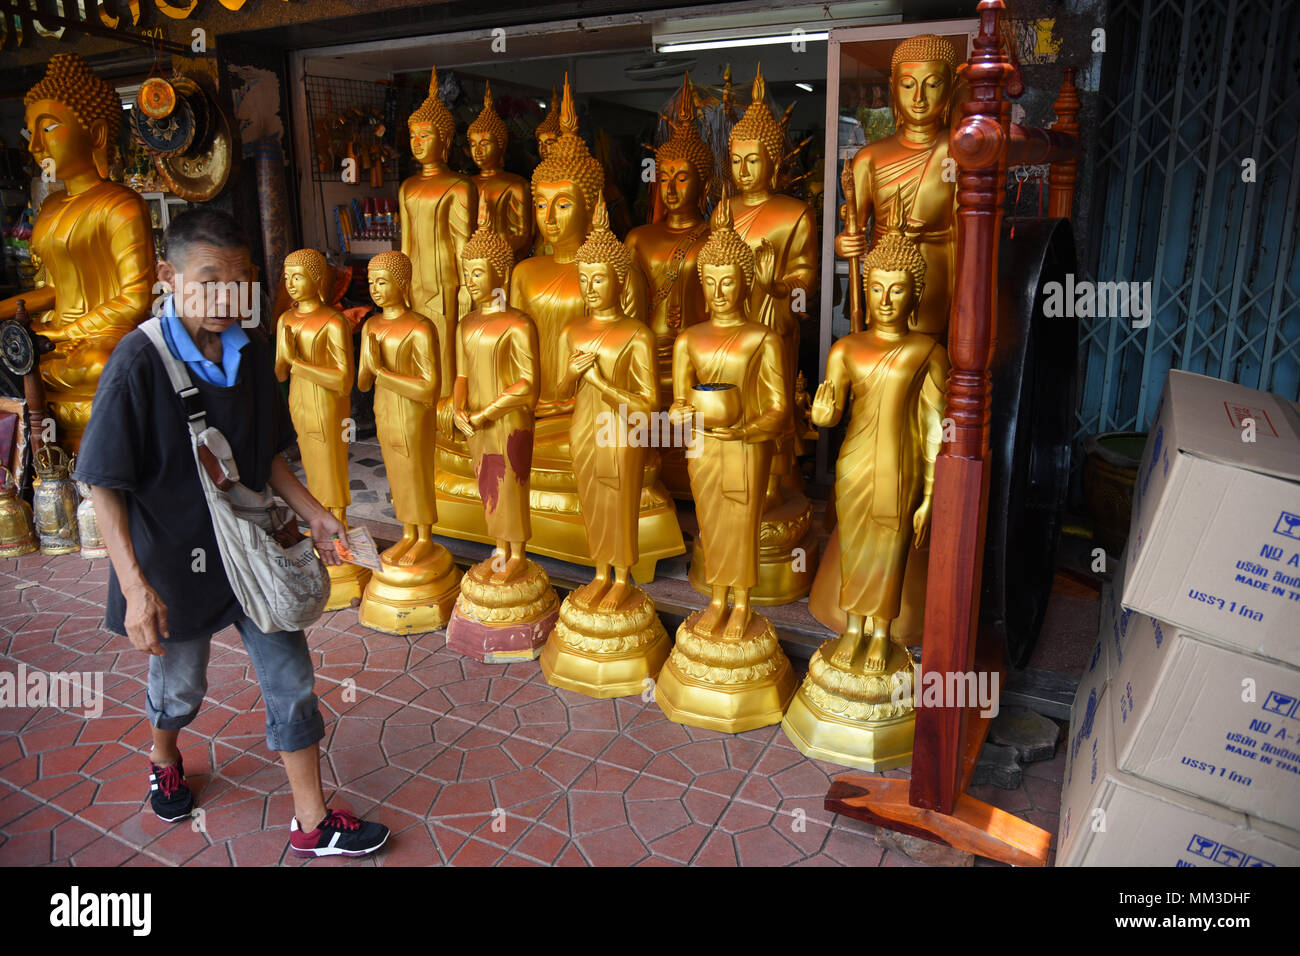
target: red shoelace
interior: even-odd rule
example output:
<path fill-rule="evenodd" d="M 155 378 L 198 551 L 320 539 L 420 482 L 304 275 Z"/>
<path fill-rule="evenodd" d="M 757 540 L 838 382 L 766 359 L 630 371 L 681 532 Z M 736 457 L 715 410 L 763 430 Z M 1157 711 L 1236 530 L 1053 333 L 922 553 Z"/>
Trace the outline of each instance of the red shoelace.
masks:
<path fill-rule="evenodd" d="M 359 829 L 361 824 L 359 819 L 350 812 L 341 810 L 330 810 L 322 822 L 318 825 L 318 829 L 331 825 L 342 829 L 353 830 Z"/>
<path fill-rule="evenodd" d="M 156 767 L 156 775 L 159 787 L 164 796 L 170 797 L 178 790 L 183 782 L 183 778 L 178 764 L 164 767 Z"/>

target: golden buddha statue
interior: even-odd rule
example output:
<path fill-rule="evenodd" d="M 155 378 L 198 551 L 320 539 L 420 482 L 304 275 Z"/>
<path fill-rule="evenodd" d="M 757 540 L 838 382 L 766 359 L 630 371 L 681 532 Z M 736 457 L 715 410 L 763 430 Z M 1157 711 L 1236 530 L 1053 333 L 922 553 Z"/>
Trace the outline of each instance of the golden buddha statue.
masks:
<path fill-rule="evenodd" d="M 436 330 L 429 318 L 411 309 L 412 264 L 402 252 L 387 252 L 372 257 L 367 267 L 371 298 L 381 312 L 367 320 L 362 330 L 357 385 L 363 392 L 374 388 L 375 419 L 395 515 L 403 528 L 403 537 L 380 555 L 381 569 L 372 575 L 357 610 L 360 623 L 385 633 L 404 634 L 431 631 L 445 624 L 456 595 L 460 574 L 446 549 L 432 539 L 432 527 L 437 518 L 433 469 L 427 463 L 436 445 L 440 365 Z"/>
<path fill-rule="evenodd" d="M 698 261 L 710 319 L 682 330 L 674 344 L 672 416 L 696 426 L 697 455 L 688 461 L 700 532 L 697 560 L 704 561 L 699 573 L 712 594 L 708 608 L 691 614 L 680 627 L 674 648 L 656 685 L 656 697 L 665 714 L 675 721 L 734 733 L 778 722 L 795 688 L 794 676 L 770 622 L 751 609 L 751 593 L 758 581 L 759 536 L 774 445 L 789 419 L 782 340 L 773 329 L 746 316 L 757 272 L 771 269 L 774 251 L 768 242 L 760 241 L 757 256 L 731 226 L 731 204 L 723 201 L 714 212 L 711 237 L 699 253 Z"/>
<path fill-rule="evenodd" d="M 288 254 L 284 264 L 286 289 L 295 305 L 280 316 L 276 334 L 276 377 L 281 381 L 289 380 L 289 406 L 309 492 L 346 525 L 346 508 L 350 502 L 347 430 L 351 424 L 350 401 L 354 370 L 350 325 L 343 315 L 324 303 L 322 295 L 328 284 L 329 269 L 323 255 L 315 249 L 303 249 Z M 360 599 L 370 571 L 350 563 L 328 567 L 332 590 L 327 610 L 343 608 Z"/>
<path fill-rule="evenodd" d="M 480 193 L 479 227 L 463 251 L 463 282 L 474 307 L 460 322 L 456 345 L 458 374 L 453 390 L 454 425 L 467 439 L 487 531 L 496 545 L 493 556 L 475 565 L 462 580 L 461 593 L 447 627 L 447 648 L 489 663 L 535 659 L 555 625 L 559 603 L 545 570 L 525 556 L 531 531 L 529 494 L 535 411 L 539 390 L 537 330 L 528 315 L 507 305 L 497 291 L 507 287 L 515 255 L 510 243 L 493 228 L 484 193 Z"/>
<path fill-rule="evenodd" d="M 485 88 L 483 109 L 467 130 L 471 156 L 481 172 L 473 178 L 480 201 L 486 200 L 493 229 L 509 242 L 516 262 L 531 253 L 533 224 L 529 183 L 522 177 L 502 169 L 509 135 L 507 126 L 494 109 L 489 82 Z"/>
<path fill-rule="evenodd" d="M 910 761 L 914 712 L 910 694 L 915 668 L 907 647 L 891 642 L 891 625 L 900 615 L 909 552 L 925 542 L 931 520 L 935 462 L 941 449 L 948 359 L 944 348 L 932 337 L 908 328 L 928 282 L 925 262 L 915 243 L 905 235 L 902 208 L 897 206 L 893 230 L 878 240 L 863 262 L 869 328 L 839 339 L 828 353 L 826 378 L 813 401 L 812 421 L 820 427 L 833 427 L 851 401 L 851 420 L 836 466 L 835 494 L 840 523 L 840 604 L 847 617 L 847 629 L 814 652 L 807 676 L 782 726 L 804 754 L 870 770 L 887 770 Z"/>
<path fill-rule="evenodd" d="M 401 220 L 401 250 L 412 263 L 412 303 L 417 313 L 428 316 L 437 331 L 441 364 L 439 379 L 441 386 L 440 398 L 448 397 L 455 377 L 454 358 L 455 327 L 461 310 L 460 276 L 461 253 L 470 236 L 477 199 L 474 181 L 447 167 L 446 158 L 455 133 L 455 120 L 439 98 L 437 73 L 434 67 L 428 97 L 408 118 L 411 152 L 421 165 L 421 172 L 401 183 L 398 200 Z"/>
<path fill-rule="evenodd" d="M 557 90 L 553 85 L 550 108 L 547 114 L 535 129 L 535 135 L 539 160 L 543 161 L 547 158 L 550 148 L 558 139 L 561 134 L 560 122 L 559 99 Z"/>
<path fill-rule="evenodd" d="M 670 137 L 656 149 L 655 160 L 659 197 L 667 216 L 661 221 L 638 226 L 629 232 L 626 242 L 637 266 L 647 278 L 650 286 L 649 324 L 656 338 L 660 375 L 660 403 L 666 405 L 672 401 L 672 349 L 679 330 L 706 318 L 703 289 L 699 280 L 697 260 L 699 250 L 708 239 L 709 228 L 702 212 L 714 171 L 714 155 L 700 135 L 696 119 L 696 97 L 687 73 L 683 85 Z M 689 498 L 690 492 L 684 450 L 675 443 L 661 450 L 663 482 L 676 497 Z"/>
<path fill-rule="evenodd" d="M 835 237 L 835 253 L 844 258 L 859 258 L 867 252 L 866 226 L 872 216 L 871 242 L 879 241 L 897 210 L 903 210 L 904 232 L 915 242 L 926 265 L 926 280 L 910 325 L 945 345 L 952 298 L 956 241 L 956 176 L 943 177 L 949 162 L 949 115 L 953 105 L 958 55 L 948 40 L 929 34 L 909 38 L 896 47 L 891 58 L 891 97 L 897 132 L 860 148 L 851 164 L 858 231 L 845 231 Z M 809 609 L 816 619 L 835 630 L 842 631 L 848 625 L 839 602 L 840 540 L 838 528 L 828 540 L 809 598 Z M 908 560 L 902 610 L 891 629 L 896 639 L 920 641 L 929 555 L 928 546 L 914 548 Z"/>
<path fill-rule="evenodd" d="M 956 176 L 945 177 L 945 166 L 949 166 L 949 118 L 957 77 L 958 54 L 948 40 L 930 33 L 909 38 L 898 45 L 891 56 L 890 90 L 897 131 L 858 150 L 851 164 L 857 208 L 857 222 L 864 227 L 873 215 L 872 243 L 882 238 L 898 201 L 907 211 L 905 231 L 917 244 L 927 268 L 925 288 L 912 320 L 914 328 L 945 342 L 953 284 L 956 241 Z M 856 258 L 866 254 L 867 242 L 864 232 L 845 232 L 835 236 L 835 253 L 842 258 Z"/>
<path fill-rule="evenodd" d="M 755 604 L 778 604 L 796 601 L 811 589 L 816 548 L 810 503 L 804 495 L 794 459 L 796 435 L 793 415 L 800 323 L 807 316 L 817 279 L 817 223 L 806 202 L 774 192 L 783 152 L 783 129 L 766 104 L 765 84 L 759 68 L 752 87 L 752 102 L 730 132 L 731 180 L 739 195 L 721 200 L 729 204 L 735 232 L 754 250 L 765 240 L 773 253 L 757 261 L 750 291 L 749 320 L 765 325 L 781 342 L 785 417 L 777 437 L 767 484 L 759 578 L 754 595 Z M 697 565 L 691 582 L 698 590 L 705 590 Z"/>
<path fill-rule="evenodd" d="M 30 152 L 42 171 L 61 179 L 65 188 L 46 196 L 35 223 L 31 243 L 34 261 L 40 260 L 36 289 L 0 302 L 0 318 L 13 317 L 20 297 L 33 317 L 30 330 L 52 341 L 54 349 L 40 357 L 40 372 L 61 445 L 75 453 L 91 411 L 91 401 L 108 357 L 121 338 L 149 316 L 155 278 L 155 252 L 148 208 L 137 192 L 108 178 L 124 111 L 114 87 L 92 73 L 81 55 L 60 52 L 51 57 L 44 77 L 24 97 Z"/>
<path fill-rule="evenodd" d="M 562 370 L 557 397 L 575 396 L 568 434 L 590 555 L 597 568 L 592 582 L 572 592 L 561 607 L 560 620 L 540 659 L 543 672 L 551 684 L 602 698 L 641 692 L 645 679 L 655 677 L 667 656 L 670 643 L 649 596 L 629 580 L 630 569 L 637 563 L 639 514 L 648 443 L 646 439 L 649 417 L 658 410 L 659 382 L 655 336 L 645 324 L 628 316 L 621 307 L 622 290 L 634 269 L 632 253 L 610 230 L 603 200 L 596 207 L 591 234 L 575 254 L 588 315 L 570 322 L 562 331 L 558 354 Z M 638 420 L 645 423 L 639 433 L 634 430 Z"/>
<path fill-rule="evenodd" d="M 535 255 L 517 264 L 510 274 L 509 306 L 531 317 L 538 331 L 538 393 L 531 479 L 533 551 L 577 563 L 592 564 L 568 437 L 573 401 L 557 393 L 561 372 L 558 351 L 562 331 L 570 322 L 586 318 L 586 301 L 581 290 L 576 254 L 589 230 L 591 217 L 601 197 L 603 170 L 577 133 L 577 115 L 566 76 L 561 111 L 562 134 L 533 173 L 532 190 L 537 235 L 553 242 L 552 255 Z M 472 461 L 464 443 L 439 439 L 438 488 L 442 533 L 489 542 Z M 673 503 L 658 476 L 660 458 L 656 447 L 646 454 L 640 514 L 638 581 L 651 579 L 656 561 L 685 551 Z M 629 318 L 644 322 L 646 311 L 646 281 L 634 264 L 622 286 L 620 307 Z"/>

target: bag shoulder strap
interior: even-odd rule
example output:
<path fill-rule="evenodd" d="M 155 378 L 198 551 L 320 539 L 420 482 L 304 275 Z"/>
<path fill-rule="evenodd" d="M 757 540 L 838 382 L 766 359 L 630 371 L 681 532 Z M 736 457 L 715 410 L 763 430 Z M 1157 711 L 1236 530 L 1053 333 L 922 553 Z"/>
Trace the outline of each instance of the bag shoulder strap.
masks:
<path fill-rule="evenodd" d="M 194 386 L 185 364 L 173 355 L 165 340 L 161 319 L 155 315 L 140 324 L 138 328 L 144 332 L 159 353 L 173 389 L 181 402 L 191 434 L 196 437 L 206 428 L 206 413 L 201 401 L 199 390 Z"/>

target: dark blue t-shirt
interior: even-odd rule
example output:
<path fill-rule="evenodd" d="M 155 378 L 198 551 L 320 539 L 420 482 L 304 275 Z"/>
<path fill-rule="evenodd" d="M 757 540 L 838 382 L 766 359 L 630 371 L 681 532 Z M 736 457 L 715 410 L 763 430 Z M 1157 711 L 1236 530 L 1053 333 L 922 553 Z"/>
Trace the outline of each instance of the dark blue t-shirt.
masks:
<path fill-rule="evenodd" d="M 87 484 L 122 491 L 135 555 L 146 580 L 166 605 L 171 640 L 203 638 L 235 622 L 241 611 L 226 576 L 192 450 L 189 428 L 161 357 L 145 333 L 135 329 L 120 341 L 107 363 L 93 401 L 92 414 L 78 451 L 74 476 Z M 254 328 L 242 350 L 237 382 L 229 387 L 211 384 L 191 374 L 209 425 L 218 428 L 229 441 L 243 483 L 256 491 L 266 487 L 273 457 L 297 440 L 275 373 L 271 348 L 265 336 Z M 110 569 L 105 627 L 124 635 L 125 601 L 115 573 Z"/>

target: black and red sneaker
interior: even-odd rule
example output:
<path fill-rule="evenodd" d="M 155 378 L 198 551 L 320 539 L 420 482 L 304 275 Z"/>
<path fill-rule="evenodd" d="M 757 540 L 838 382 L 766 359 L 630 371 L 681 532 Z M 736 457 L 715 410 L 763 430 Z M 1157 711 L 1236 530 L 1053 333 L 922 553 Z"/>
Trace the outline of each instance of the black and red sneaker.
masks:
<path fill-rule="evenodd" d="M 327 810 L 327 814 L 315 830 L 308 832 L 301 829 L 296 817 L 292 819 L 290 837 L 291 849 L 300 855 L 321 856 L 339 855 L 352 856 L 364 856 L 377 850 L 386 842 L 390 830 L 384 825 L 362 820 L 348 811 Z"/>
<path fill-rule="evenodd" d="M 155 815 L 164 822 L 174 822 L 190 816 L 193 806 L 193 795 L 186 781 L 182 761 L 179 757 L 175 765 L 163 767 L 150 763 L 150 804 Z"/>

